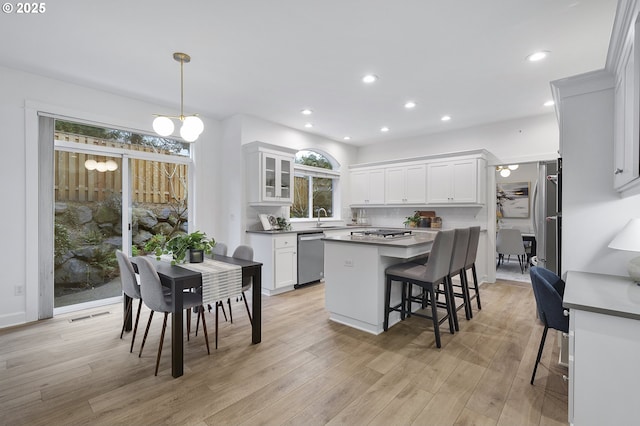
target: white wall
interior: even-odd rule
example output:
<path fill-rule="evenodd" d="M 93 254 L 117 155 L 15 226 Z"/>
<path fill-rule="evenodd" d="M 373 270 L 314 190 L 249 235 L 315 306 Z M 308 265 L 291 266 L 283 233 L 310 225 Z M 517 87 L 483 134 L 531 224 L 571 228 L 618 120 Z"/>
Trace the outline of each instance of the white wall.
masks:
<path fill-rule="evenodd" d="M 555 115 L 550 112 L 549 114 L 507 121 L 442 133 L 395 140 L 358 148 L 357 163 L 363 163 L 420 156 L 481 149 L 485 149 L 497 157 L 497 164 L 514 163 L 543 160 L 549 160 L 557 158 L 559 140 L 558 133 L 558 127 Z"/>
<path fill-rule="evenodd" d="M 37 205 L 37 186 L 33 186 L 37 172 L 37 133 L 35 113 L 24 105 L 44 109 L 50 113 L 151 133 L 152 114 L 162 108 L 141 101 L 6 68 L 0 66 L 0 114 L 3 132 L 2 142 L 5 155 L 4 165 L 0 170 L 4 207 L 0 212 L 0 220 L 3 225 L 3 244 L 0 250 L 0 267 L 5 273 L 0 285 L 0 327 L 30 321 L 37 320 L 38 283 L 34 265 L 38 264 L 37 254 L 30 251 L 37 247 Z M 219 151 L 220 123 L 204 116 L 205 130 L 198 141 L 195 155 L 196 179 L 200 182 L 212 181 L 218 158 L 214 153 Z M 219 226 L 209 213 L 212 202 L 218 197 L 217 188 L 198 185 L 195 189 L 196 205 L 194 215 L 198 228 L 214 236 Z M 14 294 L 15 286 L 24 286 L 25 294 L 18 296 Z"/>
<path fill-rule="evenodd" d="M 328 154 L 340 164 L 340 187 L 336 200 L 340 206 L 337 210 L 343 218 L 350 219 L 349 198 L 349 174 L 348 165 L 355 161 L 356 151 L 355 147 L 277 124 L 253 116 L 241 115 L 225 121 L 225 127 L 232 126 L 238 130 L 234 132 L 233 138 L 240 138 L 229 142 L 228 148 L 234 150 L 236 154 L 241 155 L 241 146 L 256 141 L 268 143 L 297 150 L 309 149 Z M 238 199 L 237 195 L 230 194 L 228 198 L 231 211 L 227 212 L 229 216 L 239 214 L 240 220 L 236 222 L 230 221 L 229 239 L 231 248 L 245 239 L 245 229 L 259 229 L 258 213 L 267 213 L 279 215 L 284 215 L 284 209 L 276 207 L 257 207 L 247 206 L 245 194 L 244 178 L 245 174 L 242 172 L 243 179 L 232 183 L 235 194 L 242 194 L 242 199 Z M 297 224 L 301 226 L 305 224 Z"/>

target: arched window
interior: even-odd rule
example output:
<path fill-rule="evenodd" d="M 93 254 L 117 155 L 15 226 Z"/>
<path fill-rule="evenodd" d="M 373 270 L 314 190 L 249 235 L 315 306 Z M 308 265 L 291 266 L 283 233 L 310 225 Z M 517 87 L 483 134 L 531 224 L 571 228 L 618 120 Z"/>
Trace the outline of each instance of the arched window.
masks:
<path fill-rule="evenodd" d="M 327 156 L 318 152 L 309 150 L 301 150 L 296 155 L 294 170 L 295 174 L 294 181 L 294 199 L 290 211 L 290 218 L 308 219 L 325 216 L 326 211 L 326 217 L 338 217 L 338 208 L 336 200 L 336 191 L 339 179 L 339 171 L 335 170 L 339 165 Z"/>

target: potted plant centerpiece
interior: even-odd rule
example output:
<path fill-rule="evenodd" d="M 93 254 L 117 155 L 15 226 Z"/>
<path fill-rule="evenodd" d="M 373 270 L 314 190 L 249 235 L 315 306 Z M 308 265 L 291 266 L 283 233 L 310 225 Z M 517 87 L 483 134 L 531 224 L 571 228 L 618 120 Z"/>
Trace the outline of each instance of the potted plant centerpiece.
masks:
<path fill-rule="evenodd" d="M 188 251 L 189 253 L 189 261 L 192 263 L 199 263 L 204 261 L 204 253 L 211 253 L 211 248 L 215 246 L 215 239 L 207 239 L 206 234 L 197 230 L 195 232 L 176 236 L 169 240 L 165 245 L 164 251 L 166 253 L 170 252 L 172 254 L 173 258 L 172 264 L 184 262 Z"/>
<path fill-rule="evenodd" d="M 172 254 L 172 264 L 183 263 L 186 261 L 188 252 L 188 258 L 190 263 L 198 263 L 203 262 L 205 253 L 209 254 L 216 243 L 213 238 L 208 239 L 205 233 L 198 231 L 192 233 L 177 235 L 167 241 L 163 235 L 154 235 L 145 246 L 145 250 L 149 252 L 153 252 L 159 261 L 162 254 Z"/>

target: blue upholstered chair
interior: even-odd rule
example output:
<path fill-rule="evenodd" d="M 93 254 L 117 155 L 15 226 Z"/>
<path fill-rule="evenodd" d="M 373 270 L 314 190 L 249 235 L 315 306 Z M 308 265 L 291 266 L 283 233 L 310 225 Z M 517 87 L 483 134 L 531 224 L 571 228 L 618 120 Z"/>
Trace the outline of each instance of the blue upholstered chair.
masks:
<path fill-rule="evenodd" d="M 534 266 L 530 268 L 530 275 L 538 313 L 540 319 L 544 325 L 544 329 L 539 348 L 530 383 L 533 385 L 537 368 L 540 361 L 548 329 L 551 328 L 567 333 L 569 328 L 569 317 L 564 315 L 564 311 L 562 303 L 565 285 L 564 281 L 553 272 L 541 267 Z"/>

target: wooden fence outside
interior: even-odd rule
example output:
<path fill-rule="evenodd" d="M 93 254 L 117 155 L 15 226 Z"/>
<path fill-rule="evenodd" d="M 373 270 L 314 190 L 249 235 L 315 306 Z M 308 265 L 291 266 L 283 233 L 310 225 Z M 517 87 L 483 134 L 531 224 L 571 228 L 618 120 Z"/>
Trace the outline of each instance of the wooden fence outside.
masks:
<path fill-rule="evenodd" d="M 56 201 L 102 201 L 115 194 L 122 195 L 122 184 L 121 159 L 90 154 L 61 151 L 54 151 L 54 188 Z M 139 159 L 131 159 L 130 169 L 131 179 L 131 194 L 132 202 L 161 204 L 185 200 L 187 196 L 188 165 Z M 66 133 L 56 132 L 54 137 L 59 140 L 109 147 L 125 147 L 130 151 L 158 152 L 152 148 L 138 145 L 126 145 L 116 141 L 106 140 Z M 85 161 L 90 159 L 102 162 L 113 159 L 119 167 L 114 171 L 100 172 L 96 170 L 89 170 L 85 168 Z"/>

